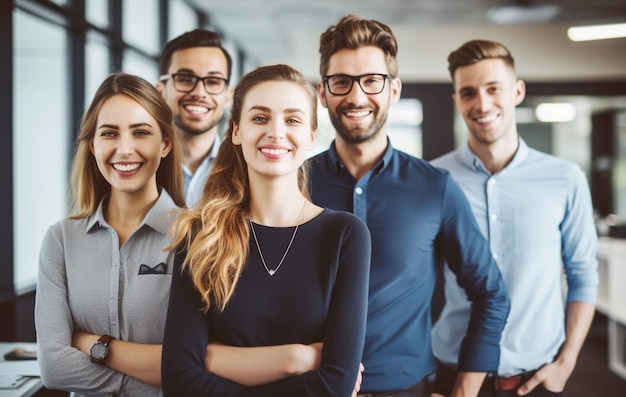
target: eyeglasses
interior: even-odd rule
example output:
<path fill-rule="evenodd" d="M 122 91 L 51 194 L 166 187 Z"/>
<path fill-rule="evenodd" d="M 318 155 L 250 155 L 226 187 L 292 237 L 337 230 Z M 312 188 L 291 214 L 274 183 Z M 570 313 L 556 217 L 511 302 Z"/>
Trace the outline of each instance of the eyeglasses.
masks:
<path fill-rule="evenodd" d="M 355 82 L 358 82 L 361 89 L 365 94 L 372 95 L 381 93 L 385 86 L 385 81 L 391 77 L 386 74 L 365 74 L 357 76 L 353 76 L 342 74 L 336 74 L 334 75 L 330 75 L 323 78 L 330 93 L 334 95 L 341 96 L 346 95 L 350 93 Z"/>
<path fill-rule="evenodd" d="M 224 78 L 212 76 L 203 77 L 199 77 L 192 74 L 184 73 L 177 73 L 173 74 L 160 75 L 159 81 L 165 81 L 169 79 L 173 80 L 175 90 L 180 92 L 187 93 L 193 91 L 201 79 L 202 81 L 206 92 L 211 95 L 217 95 L 222 93 L 225 89 L 229 82 L 229 80 Z"/>

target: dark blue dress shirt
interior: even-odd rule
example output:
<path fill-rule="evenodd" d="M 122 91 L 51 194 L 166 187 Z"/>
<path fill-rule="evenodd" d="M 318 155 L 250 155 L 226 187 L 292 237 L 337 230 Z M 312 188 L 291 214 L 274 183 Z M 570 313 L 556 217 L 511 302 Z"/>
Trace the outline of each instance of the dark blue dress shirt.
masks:
<path fill-rule="evenodd" d="M 352 212 L 368 224 L 372 239 L 372 255 L 367 326 L 363 360 L 365 368 L 361 390 L 365 392 L 399 390 L 417 383 L 437 369 L 431 346 L 431 302 L 438 274 L 436 264 L 445 259 L 473 304 L 470 323 L 461 346 L 459 370 L 476 371 L 496 371 L 500 355 L 499 342 L 509 309 L 509 299 L 498 268 L 491 254 L 488 243 L 481 232 L 464 195 L 447 171 L 433 167 L 427 162 L 396 150 L 389 143 L 383 157 L 367 174 L 357 181 L 348 171 L 338 156 L 333 142 L 330 149 L 310 159 L 311 194 L 315 203 L 324 207 Z"/>

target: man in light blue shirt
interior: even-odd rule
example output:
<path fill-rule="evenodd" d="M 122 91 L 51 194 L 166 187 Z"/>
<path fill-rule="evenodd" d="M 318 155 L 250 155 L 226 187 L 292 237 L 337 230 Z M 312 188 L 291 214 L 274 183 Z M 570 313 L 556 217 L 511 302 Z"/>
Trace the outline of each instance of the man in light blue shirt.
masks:
<path fill-rule="evenodd" d="M 212 167 L 213 161 L 217 155 L 220 141 L 218 130 L 226 108 L 232 103 L 233 88 L 229 85 L 232 67 L 232 58 L 226 49 L 222 47 L 221 38 L 216 32 L 202 29 L 195 29 L 170 40 L 164 47 L 160 62 L 161 75 L 157 84 L 157 88 L 172 110 L 174 128 L 181 147 L 184 177 L 184 186 L 186 205 L 190 208 L 199 201 L 203 193 L 203 187 Z"/>
<path fill-rule="evenodd" d="M 501 339 L 501 357 L 498 372 L 485 380 L 479 396 L 560 396 L 573 369 L 593 318 L 598 284 L 596 253 L 597 238 L 589 189 L 584 173 L 572 163 L 529 148 L 517 134 L 515 108 L 525 97 L 525 83 L 516 77 L 513 57 L 501 43 L 474 40 L 465 44 L 450 54 L 448 61 L 454 87 L 453 102 L 469 128 L 468 142 L 459 149 L 433 161 L 434 165 L 449 170 L 466 194 L 483 234 L 489 239 L 492 253 L 500 268 L 511 298 L 511 311 Z M 461 339 L 467 328 L 471 307 L 464 291 L 457 285 L 454 274 L 445 266 L 445 306 L 433 330 L 433 350 L 440 364 L 434 388 L 438 393 L 448 394 L 454 384 Z M 563 269 L 566 277 L 567 289 L 563 282 Z"/>

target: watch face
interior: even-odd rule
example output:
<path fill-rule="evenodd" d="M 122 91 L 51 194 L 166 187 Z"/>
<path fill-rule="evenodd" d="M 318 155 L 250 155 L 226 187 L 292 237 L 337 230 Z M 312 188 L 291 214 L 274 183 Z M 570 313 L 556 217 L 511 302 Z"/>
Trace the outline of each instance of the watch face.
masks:
<path fill-rule="evenodd" d="M 101 360 L 105 358 L 108 351 L 108 347 L 103 344 L 104 343 L 98 342 L 91 347 L 90 352 L 90 356 L 95 360 Z"/>

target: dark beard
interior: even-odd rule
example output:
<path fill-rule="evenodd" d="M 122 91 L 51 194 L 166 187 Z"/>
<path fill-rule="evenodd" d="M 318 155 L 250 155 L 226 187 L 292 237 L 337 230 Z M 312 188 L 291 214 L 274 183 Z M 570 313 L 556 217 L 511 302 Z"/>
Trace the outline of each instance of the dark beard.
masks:
<path fill-rule="evenodd" d="M 361 130 L 362 129 L 352 130 L 346 128 L 337 115 L 342 113 L 344 111 L 338 109 L 337 114 L 329 112 L 329 116 L 332 124 L 339 136 L 346 142 L 354 144 L 360 144 L 371 140 L 377 136 L 387 121 L 388 114 L 387 110 L 382 113 L 376 113 L 374 121 L 367 129 Z"/>

